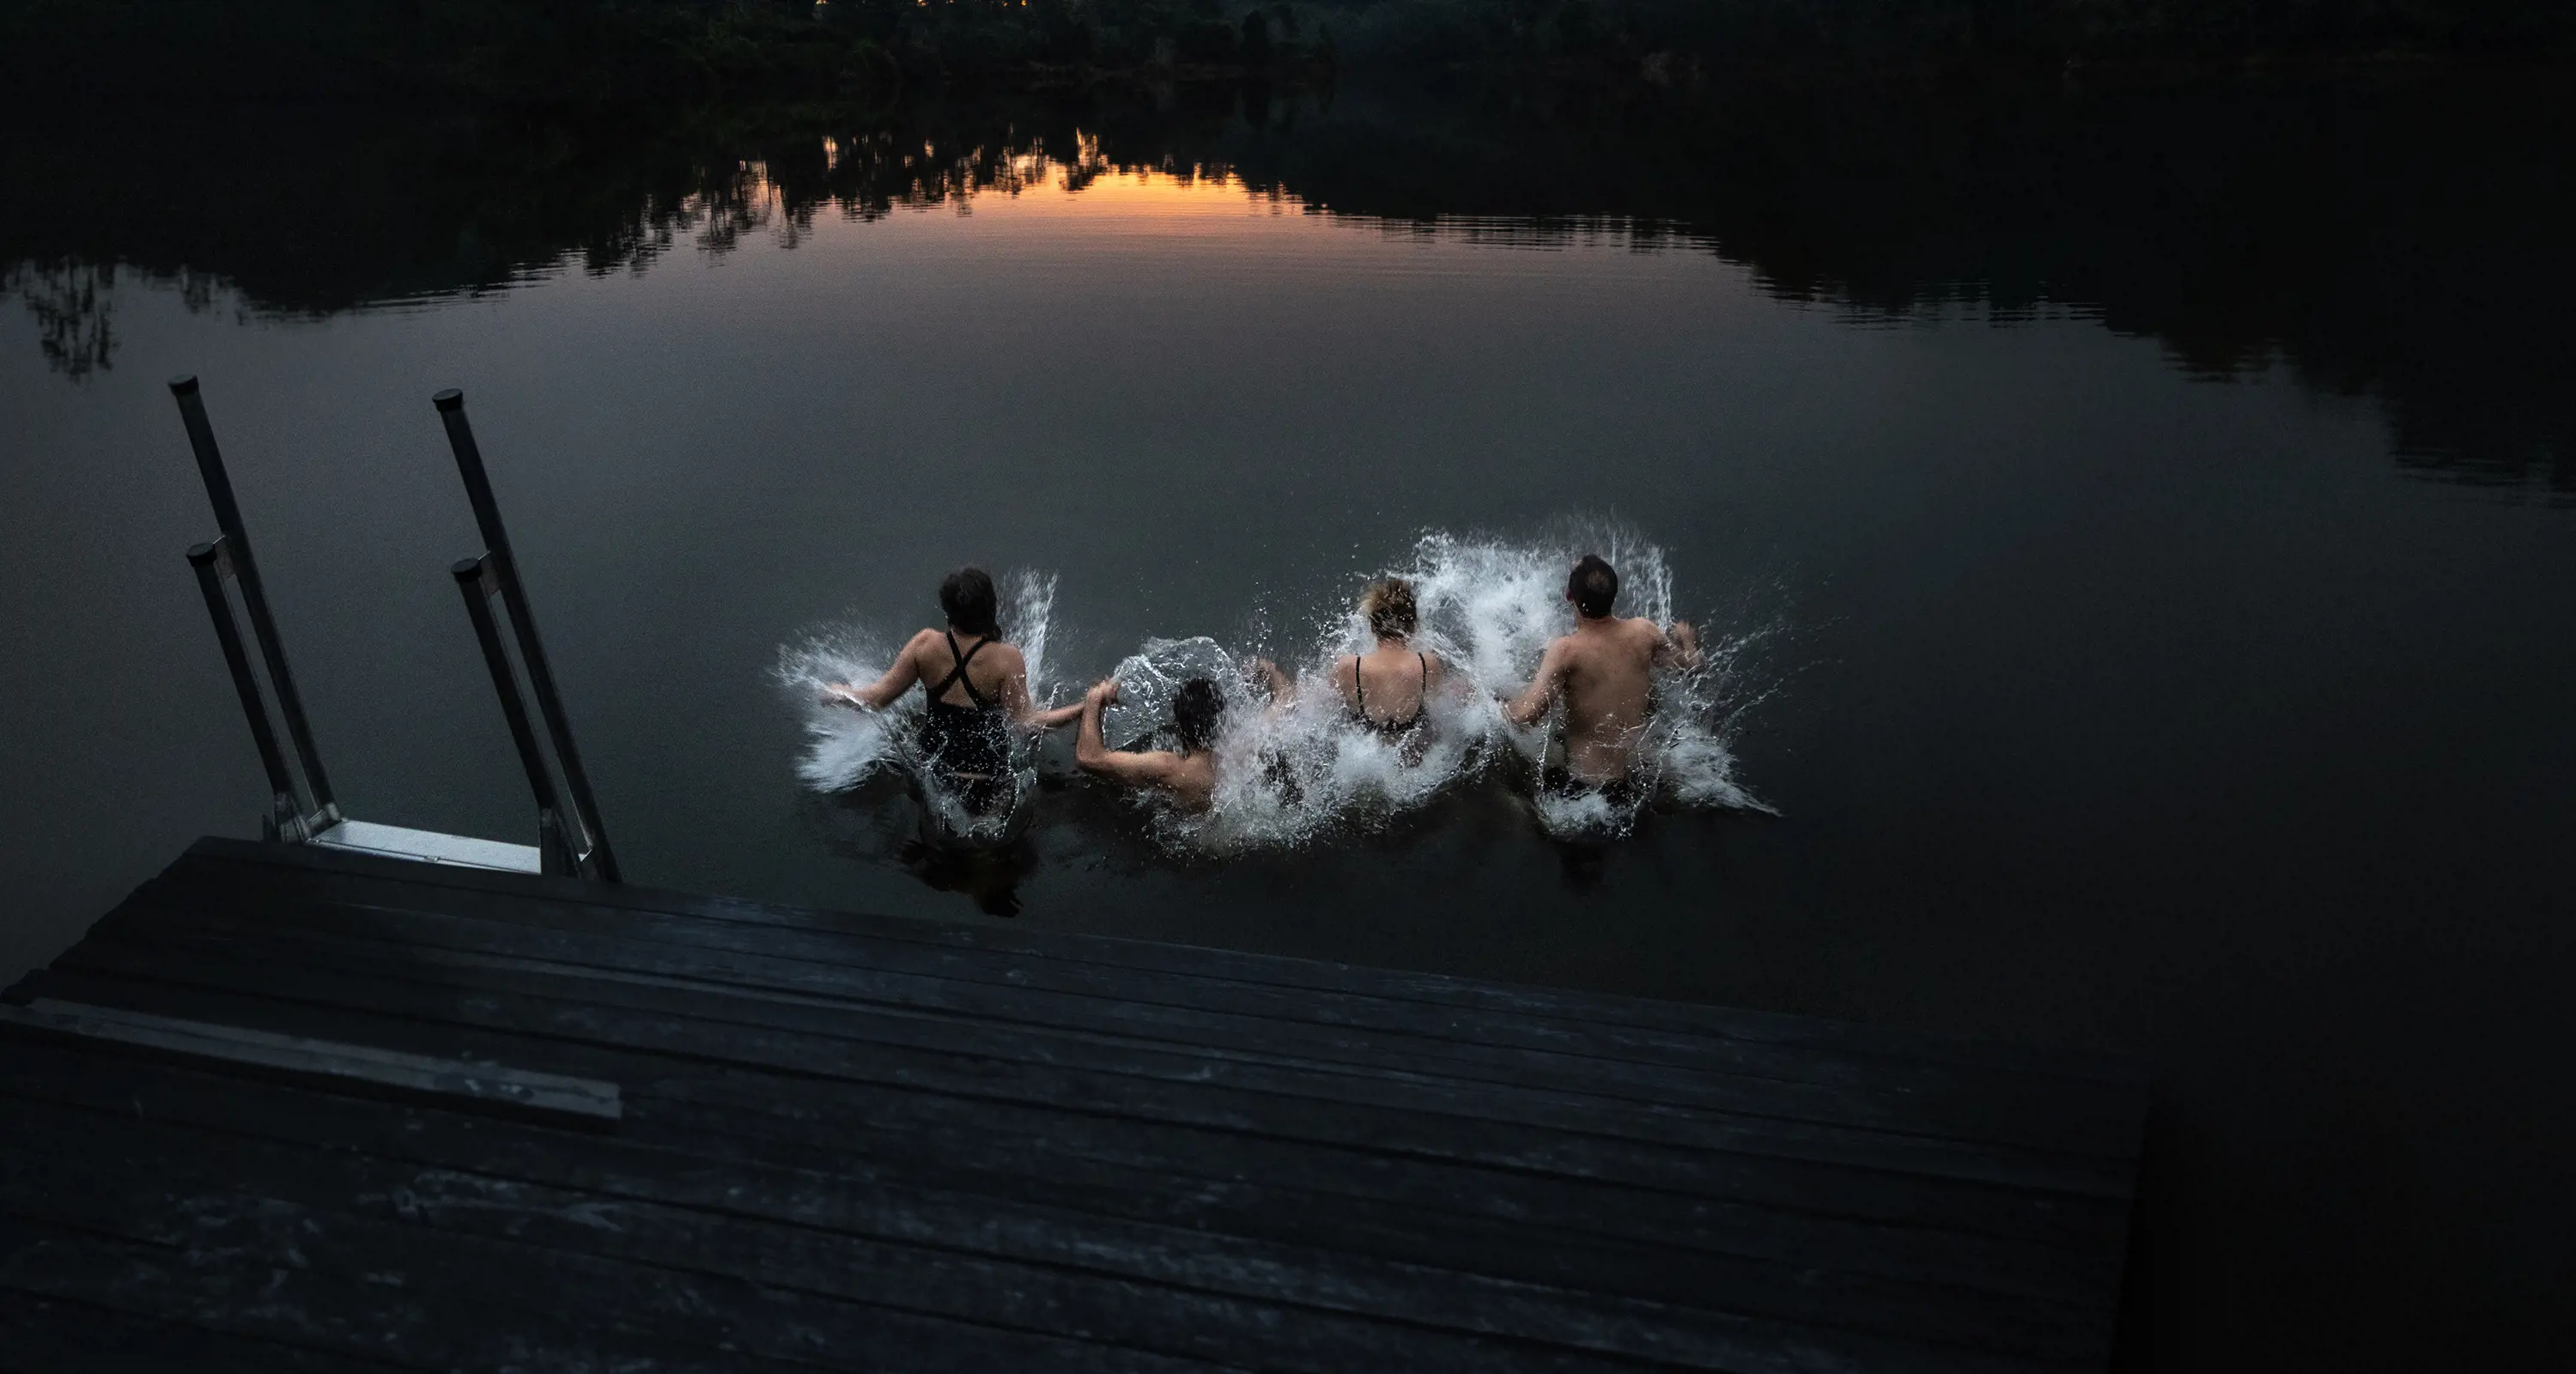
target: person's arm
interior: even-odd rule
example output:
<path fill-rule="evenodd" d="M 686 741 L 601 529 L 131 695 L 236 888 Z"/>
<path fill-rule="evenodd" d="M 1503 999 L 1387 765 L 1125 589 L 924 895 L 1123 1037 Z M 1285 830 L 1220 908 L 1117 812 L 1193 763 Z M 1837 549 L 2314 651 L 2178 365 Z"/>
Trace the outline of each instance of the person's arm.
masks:
<path fill-rule="evenodd" d="M 1559 641 L 1550 643 L 1530 684 L 1517 698 L 1505 703 L 1506 716 L 1515 724 L 1525 726 L 1532 725 L 1545 715 L 1555 696 L 1562 671 L 1562 654 Z"/>
<path fill-rule="evenodd" d="M 1042 710 L 1033 710 L 1022 723 L 1033 731 L 1051 730 L 1078 721 L 1083 713 L 1083 703 L 1078 700 L 1063 706 Z"/>
<path fill-rule="evenodd" d="M 1658 663 L 1674 663 L 1685 669 L 1696 669 L 1704 659 L 1696 628 L 1687 620 L 1677 620 L 1666 630 L 1660 632 L 1655 654 Z"/>
<path fill-rule="evenodd" d="M 1043 710 L 1036 707 L 1028 688 L 1025 660 L 1014 652 L 1014 663 L 1002 689 L 1003 705 L 1011 721 L 1022 729 L 1034 732 L 1049 730 L 1077 720 L 1083 708 L 1080 701 L 1061 707 Z"/>
<path fill-rule="evenodd" d="M 918 681 L 918 670 L 915 661 L 916 640 L 906 645 L 893 664 L 875 683 L 862 689 L 845 682 L 825 684 L 822 693 L 823 703 L 873 710 L 883 710 L 897 700 Z"/>
<path fill-rule="evenodd" d="M 1134 787 L 1166 786 L 1174 756 L 1163 752 L 1141 753 L 1108 749 L 1102 729 L 1102 714 L 1107 704 L 1116 701 L 1118 686 L 1114 678 L 1093 686 L 1086 694 L 1080 706 L 1080 726 L 1075 745 L 1075 762 L 1082 769 Z"/>
<path fill-rule="evenodd" d="M 1298 689 L 1297 680 L 1267 657 L 1254 656 L 1245 664 L 1246 680 L 1264 689 L 1275 705 L 1285 706 L 1295 701 Z"/>

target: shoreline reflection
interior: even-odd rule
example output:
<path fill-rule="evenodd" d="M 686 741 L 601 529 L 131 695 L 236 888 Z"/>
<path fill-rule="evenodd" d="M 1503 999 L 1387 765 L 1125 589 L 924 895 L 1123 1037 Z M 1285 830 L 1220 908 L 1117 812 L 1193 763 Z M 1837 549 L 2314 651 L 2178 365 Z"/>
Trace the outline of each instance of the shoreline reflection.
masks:
<path fill-rule="evenodd" d="M 2281 373 L 2316 394 L 2375 396 L 2388 420 L 2391 460 L 2408 476 L 2576 501 L 2576 408 L 2561 381 L 2575 366 L 2576 271 L 2561 250 L 2576 229 L 2576 173 L 2566 161 L 2576 90 L 2552 69 L 2443 69 L 2122 86 L 1713 85 L 1657 92 L 1530 87 L 1280 96 L 1225 87 L 1029 94 L 848 114 L 712 109 L 601 128 L 512 117 L 244 106 L 40 111 L 0 135 L 0 184 L 47 192 L 0 197 L 0 266 L 52 369 L 75 381 L 115 365 L 115 296 L 138 282 L 179 288 L 192 310 L 224 302 L 246 318 L 297 319 L 479 296 L 567 273 L 647 272 L 670 253 L 799 247 L 824 217 L 869 224 L 906 212 L 1106 210 L 1086 194 L 1114 192 L 1133 216 L 1280 214 L 1502 247 L 1706 252 L 1745 266 L 1770 298 L 1871 323 L 1972 311 L 1989 324 L 2072 317 L 2161 342 L 2177 370 L 2213 382 Z"/>

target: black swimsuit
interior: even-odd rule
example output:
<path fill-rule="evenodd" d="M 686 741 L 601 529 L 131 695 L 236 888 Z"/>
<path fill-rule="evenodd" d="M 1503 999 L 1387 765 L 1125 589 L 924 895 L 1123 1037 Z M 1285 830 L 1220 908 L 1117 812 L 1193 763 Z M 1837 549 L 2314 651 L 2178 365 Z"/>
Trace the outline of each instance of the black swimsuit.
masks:
<path fill-rule="evenodd" d="M 984 698 L 965 672 L 970 659 L 994 640 L 988 636 L 960 654 L 953 632 L 942 631 L 955 663 L 949 673 L 935 686 L 926 687 L 929 702 L 918 733 L 923 756 L 946 780 L 961 787 L 968 809 L 978 814 L 989 811 L 1012 771 L 1011 737 L 1001 706 Z M 953 704 L 941 699 L 952 684 L 962 686 L 971 704 Z"/>
<path fill-rule="evenodd" d="M 1542 765 L 1540 780 L 1543 790 L 1560 797 L 1575 801 L 1590 796 L 1599 796 L 1611 807 L 1622 810 L 1633 809 L 1642 798 L 1641 783 L 1633 772 L 1615 779 L 1596 781 L 1579 776 L 1561 762 L 1550 761 Z"/>
<path fill-rule="evenodd" d="M 1400 721 L 1381 721 L 1370 716 L 1366 711 L 1360 657 L 1354 657 L 1354 696 L 1353 717 L 1364 727 L 1387 739 L 1396 739 L 1412 734 L 1422 723 L 1428 700 L 1428 671 L 1427 656 L 1417 651 L 1417 659 L 1421 662 L 1423 686 L 1422 697 L 1412 715 Z"/>

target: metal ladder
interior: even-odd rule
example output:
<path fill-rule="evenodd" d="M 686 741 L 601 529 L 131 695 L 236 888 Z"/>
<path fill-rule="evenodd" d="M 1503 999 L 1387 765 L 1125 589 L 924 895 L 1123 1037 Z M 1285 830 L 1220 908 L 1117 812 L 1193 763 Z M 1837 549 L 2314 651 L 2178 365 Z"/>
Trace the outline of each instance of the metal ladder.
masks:
<path fill-rule="evenodd" d="M 353 820 L 343 814 L 328 779 L 264 592 L 256 560 L 194 375 L 170 383 L 215 515 L 220 536 L 187 550 L 270 786 L 270 804 L 260 827 L 265 838 L 438 863 L 619 881 L 619 871 L 533 619 L 499 511 L 458 391 L 446 390 L 434 397 L 487 550 L 452 567 L 536 803 L 539 843 L 529 846 Z M 226 585 L 236 588 L 268 683 L 264 694 Z M 519 658 L 514 665 L 494 611 L 495 599 L 510 622 Z M 526 696 L 533 695 L 544 738 L 530 719 Z M 285 741 L 271 717 L 271 698 Z"/>

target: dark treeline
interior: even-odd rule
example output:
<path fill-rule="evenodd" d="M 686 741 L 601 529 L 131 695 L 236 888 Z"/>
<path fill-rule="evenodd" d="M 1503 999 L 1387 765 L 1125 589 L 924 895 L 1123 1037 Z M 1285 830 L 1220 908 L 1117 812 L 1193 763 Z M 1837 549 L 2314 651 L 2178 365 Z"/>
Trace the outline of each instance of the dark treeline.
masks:
<path fill-rule="evenodd" d="M 847 90 L 887 84 L 894 74 L 883 50 L 846 26 L 814 22 L 814 6 L 761 0 L 0 0 L 0 71 L 22 91 L 192 97 L 467 98 L 482 101 L 588 104 L 659 99 L 724 90 Z"/>
<path fill-rule="evenodd" d="M 2280 370 L 2314 391 L 2379 399 L 2399 462 L 2416 474 L 2481 484 L 2541 480 L 2558 493 L 2576 493 L 2576 355 L 2563 324 L 2576 316 L 2576 266 L 2562 250 L 2576 226 L 2576 89 L 2556 70 L 2314 75 L 2228 82 L 1864 82 L 1665 93 L 1504 89 L 1469 104 L 1398 94 L 1288 135 L 1237 134 L 1224 149 L 1226 165 L 1256 187 L 1277 186 L 1337 212 L 1505 238 L 1606 233 L 1710 251 L 1752 267 L 1771 295 L 1886 319 L 1961 306 L 2005 322 L 2046 312 L 2093 318 L 2117 333 L 2154 338 L 2191 375 L 2224 382 Z"/>
<path fill-rule="evenodd" d="M 1528 239 L 1597 234 L 1743 261 L 1776 296 L 1881 316 L 1966 307 L 2000 318 L 2063 311 L 2159 341 L 2193 373 L 2220 381 L 2277 369 L 2316 391 L 2378 397 L 2401 462 L 2422 474 L 2576 492 L 2576 364 L 2563 323 L 2576 315 L 2576 165 L 2576 92 L 2552 70 L 2435 70 L 2186 84 L 2043 81 L 1607 87 L 1592 83 L 1473 82 L 1444 92 L 1359 85 L 1293 95 L 1267 83 L 1071 87 L 857 109 L 708 107 L 649 119 L 482 111 L 423 118 L 301 107 L 34 113 L 0 137 L 0 261 L 66 370 L 113 364 L 112 273 L 175 280 L 198 299 L 269 313 L 318 314 L 437 294 L 498 288 L 539 270 L 642 270 L 666 252 L 722 251 L 752 234 L 796 240 L 825 215 L 864 219 L 1042 183 L 1077 188 L 1115 168 L 1234 178 L 1324 213 L 1432 232 Z"/>
<path fill-rule="evenodd" d="M 440 95 L 513 102 L 601 103 L 709 95 L 857 94 L 953 78 L 1061 81 L 1105 73 L 1262 72 L 1301 83 L 1356 69 L 1530 68 L 1665 81 L 1742 60 L 2035 60 L 2565 51 L 2576 38 L 2576 5 L 2540 0 L 0 0 L 0 76 L 16 91 L 175 95 L 378 97 Z"/>

